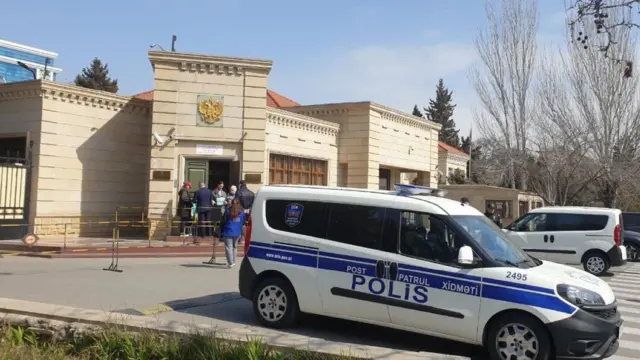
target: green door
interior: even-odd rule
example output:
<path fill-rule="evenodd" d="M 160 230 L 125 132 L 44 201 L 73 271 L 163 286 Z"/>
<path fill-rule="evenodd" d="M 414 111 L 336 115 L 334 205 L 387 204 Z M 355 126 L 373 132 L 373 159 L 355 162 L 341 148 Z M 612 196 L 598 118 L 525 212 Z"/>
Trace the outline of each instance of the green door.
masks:
<path fill-rule="evenodd" d="M 205 185 L 208 181 L 208 160 L 186 160 L 185 169 L 185 180 L 191 182 L 192 186 L 191 193 L 195 192 L 199 187 L 199 182 L 205 182 Z"/>

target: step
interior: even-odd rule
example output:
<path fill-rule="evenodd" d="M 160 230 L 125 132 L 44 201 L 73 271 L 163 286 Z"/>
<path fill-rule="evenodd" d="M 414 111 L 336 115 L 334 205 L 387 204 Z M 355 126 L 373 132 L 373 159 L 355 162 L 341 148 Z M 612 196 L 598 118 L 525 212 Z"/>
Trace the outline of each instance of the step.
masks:
<path fill-rule="evenodd" d="M 193 236 L 184 237 L 178 236 L 167 236 L 164 241 L 172 243 L 187 241 L 185 242 L 191 242 L 195 239 L 194 238 Z M 201 242 L 205 242 L 210 243 L 215 240 L 217 242 L 221 241 L 217 238 L 207 237 L 197 237 L 198 241 Z"/>

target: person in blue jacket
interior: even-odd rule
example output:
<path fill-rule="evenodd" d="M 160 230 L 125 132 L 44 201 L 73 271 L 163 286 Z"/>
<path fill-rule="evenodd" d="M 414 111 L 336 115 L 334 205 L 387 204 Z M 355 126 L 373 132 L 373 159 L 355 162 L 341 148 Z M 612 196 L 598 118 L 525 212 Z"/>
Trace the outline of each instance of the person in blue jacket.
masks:
<path fill-rule="evenodd" d="M 237 252 L 237 244 L 242 235 L 242 228 L 245 222 L 246 214 L 240 206 L 239 198 L 234 198 L 230 206 L 226 208 L 221 231 L 221 236 L 224 242 L 228 269 L 234 266 Z"/>

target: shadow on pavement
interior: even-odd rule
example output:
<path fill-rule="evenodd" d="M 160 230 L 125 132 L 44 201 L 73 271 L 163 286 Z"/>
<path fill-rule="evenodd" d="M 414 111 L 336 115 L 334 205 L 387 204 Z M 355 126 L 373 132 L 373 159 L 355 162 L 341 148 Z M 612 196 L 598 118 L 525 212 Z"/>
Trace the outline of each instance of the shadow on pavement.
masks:
<path fill-rule="evenodd" d="M 458 342 L 392 329 L 377 326 L 313 315 L 305 315 L 296 328 L 286 329 L 284 332 L 324 339 L 328 341 L 346 342 L 354 344 L 391 348 L 408 351 L 432 352 L 450 355 L 467 356 L 474 360 L 486 359 L 485 354 L 481 348 Z M 223 297 L 229 300 L 207 305 L 182 309 L 176 309 L 176 312 L 245 325 L 261 327 L 254 316 L 251 302 L 243 298 L 236 292 L 228 292 L 214 295 L 219 298 Z M 207 303 L 199 299 L 200 303 Z"/>

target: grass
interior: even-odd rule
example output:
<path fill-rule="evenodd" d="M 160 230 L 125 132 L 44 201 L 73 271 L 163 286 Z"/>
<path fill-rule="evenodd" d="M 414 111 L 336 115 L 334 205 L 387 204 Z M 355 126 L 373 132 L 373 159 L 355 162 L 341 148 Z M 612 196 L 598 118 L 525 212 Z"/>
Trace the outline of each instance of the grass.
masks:
<path fill-rule="evenodd" d="M 117 327 L 107 328 L 99 332 L 81 335 L 73 339 L 53 340 L 39 335 L 35 332 L 18 327 L 0 326 L 0 360 L 237 360 L 356 360 L 352 357 L 329 355 L 305 351 L 277 352 L 258 339 L 249 339 L 245 343 L 229 342 L 210 334 L 196 333 L 184 336 L 169 336 L 150 331 L 142 333 L 134 333 L 123 331 Z"/>

